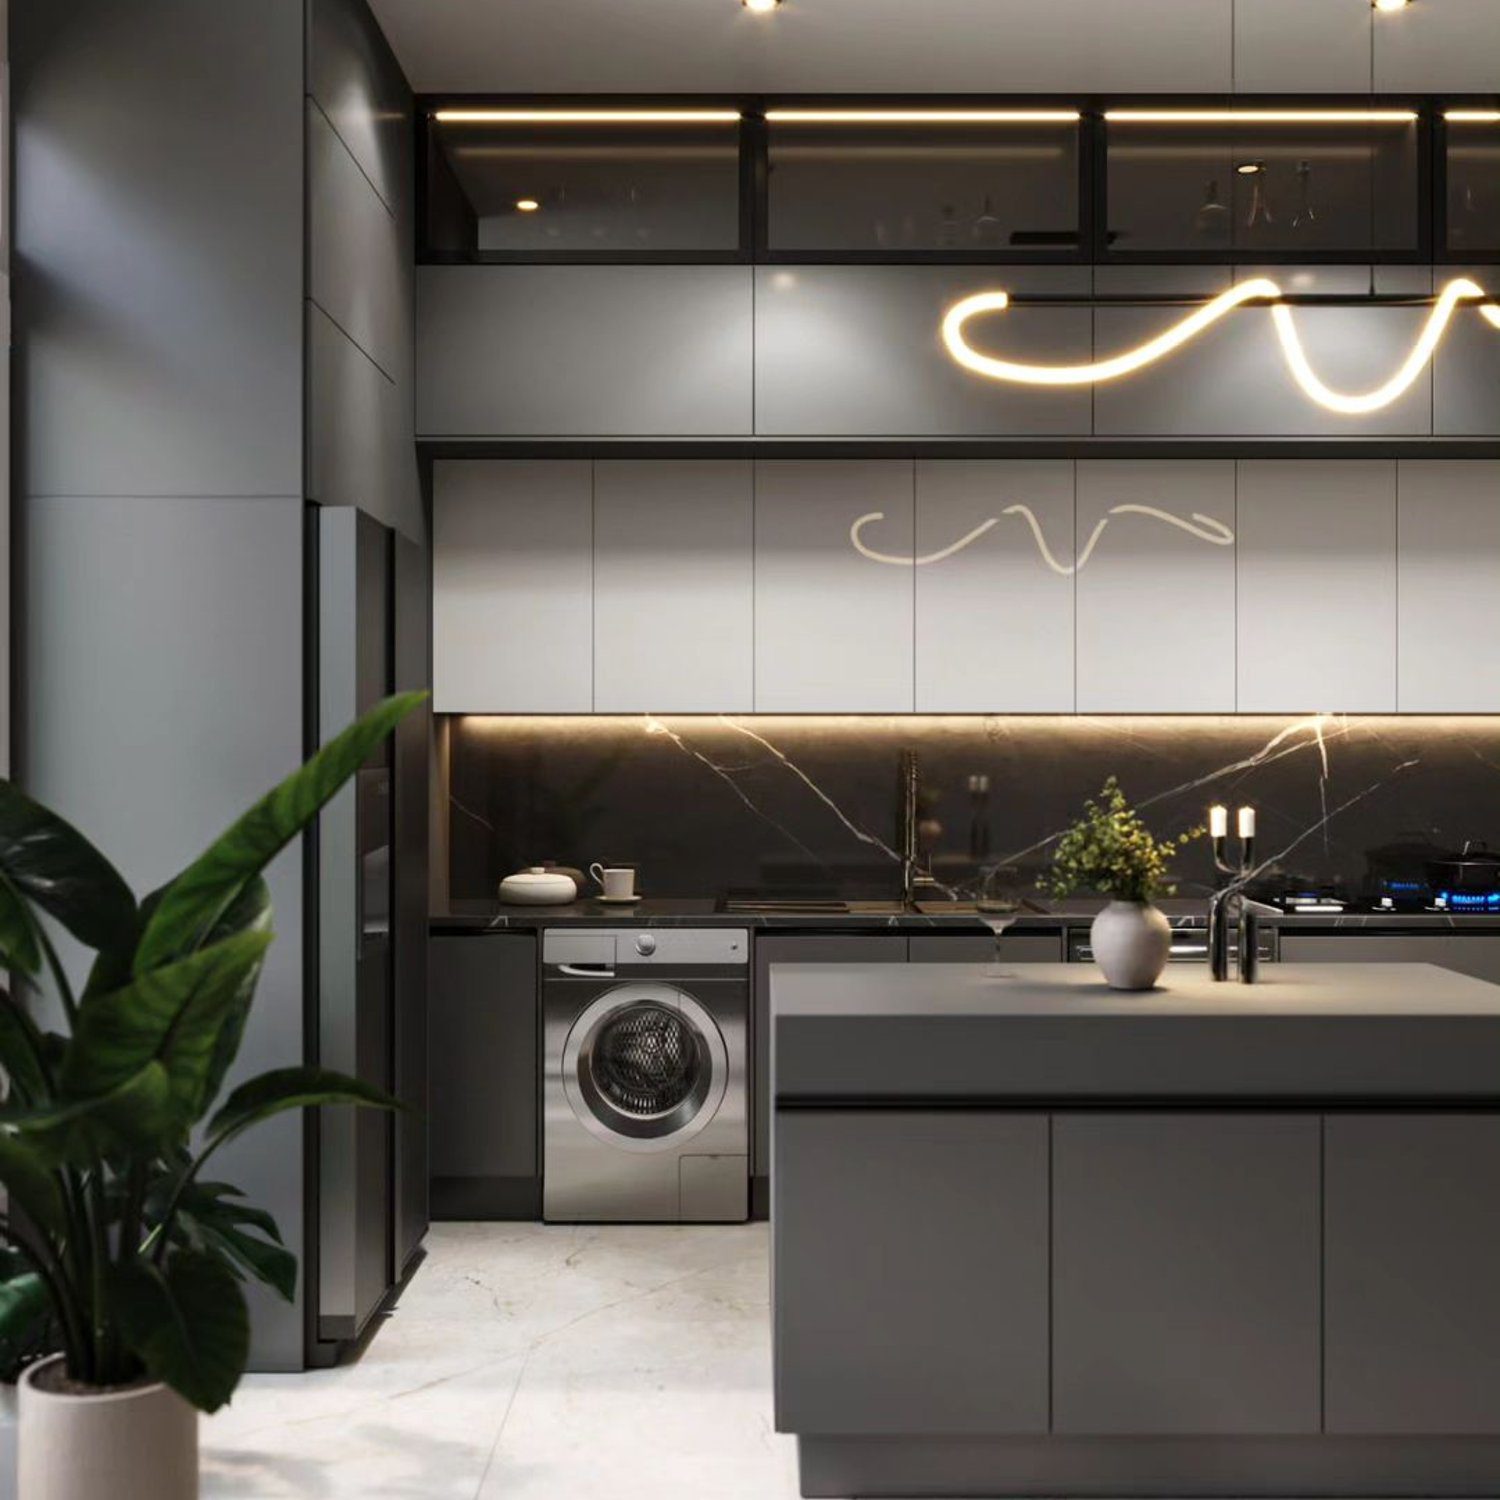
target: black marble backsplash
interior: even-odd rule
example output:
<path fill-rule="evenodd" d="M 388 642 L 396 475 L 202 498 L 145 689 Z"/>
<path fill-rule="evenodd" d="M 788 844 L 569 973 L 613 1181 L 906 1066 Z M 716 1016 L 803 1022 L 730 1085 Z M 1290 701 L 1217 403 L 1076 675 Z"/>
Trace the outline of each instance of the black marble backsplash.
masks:
<path fill-rule="evenodd" d="M 1254 804 L 1259 814 L 1259 854 L 1302 879 L 1336 883 L 1358 895 L 1371 849 L 1411 838 L 1456 847 L 1473 838 L 1500 848 L 1500 717 L 1137 718 L 664 716 L 579 718 L 455 718 L 449 722 L 450 897 L 493 898 L 500 877 L 522 866 L 550 861 L 585 868 L 594 860 L 637 865 L 640 888 L 655 896 L 702 897 L 733 889 L 780 889 L 876 898 L 900 891 L 897 758 L 904 747 L 919 753 L 935 874 L 958 891 L 972 890 L 977 868 L 994 863 L 1018 866 L 1026 883 L 1046 868 L 1052 841 L 1110 774 L 1116 775 L 1157 834 L 1175 833 L 1202 822 L 1209 803 Z M 1178 861 L 1180 891 L 1192 895 L 1209 883 L 1208 849 L 1198 840 Z"/>

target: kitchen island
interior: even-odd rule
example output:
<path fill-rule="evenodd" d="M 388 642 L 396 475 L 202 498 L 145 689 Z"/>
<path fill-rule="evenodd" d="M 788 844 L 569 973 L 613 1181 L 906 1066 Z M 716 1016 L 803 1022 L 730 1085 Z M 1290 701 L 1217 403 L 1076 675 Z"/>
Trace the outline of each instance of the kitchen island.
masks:
<path fill-rule="evenodd" d="M 1275 965 L 1260 985 L 1215 984 L 1197 967 L 1170 970 L 1170 988 L 1138 996 L 1112 993 L 1083 965 L 773 966 L 773 1222 L 776 1427 L 798 1435 L 803 1494 L 820 1496 L 1063 1495 L 1479 1495 L 1500 1492 L 1500 987 L 1423 964 Z"/>

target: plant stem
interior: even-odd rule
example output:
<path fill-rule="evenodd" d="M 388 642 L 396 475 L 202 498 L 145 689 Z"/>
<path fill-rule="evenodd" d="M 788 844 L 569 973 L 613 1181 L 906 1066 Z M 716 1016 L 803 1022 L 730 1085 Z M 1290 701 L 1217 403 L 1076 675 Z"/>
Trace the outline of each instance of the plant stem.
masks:
<path fill-rule="evenodd" d="M 76 1025 L 77 1005 L 73 990 L 54 947 L 41 924 L 38 920 L 35 925 L 38 938 L 71 1030 Z"/>
<path fill-rule="evenodd" d="M 65 1270 L 43 1238 L 35 1242 L 20 1230 L 7 1215 L 0 1215 L 0 1233 L 24 1253 L 45 1285 L 61 1326 L 68 1371 L 79 1379 L 85 1378 L 82 1373 L 87 1367 L 87 1342 L 82 1333 L 82 1325 L 76 1298 L 72 1293 Z"/>

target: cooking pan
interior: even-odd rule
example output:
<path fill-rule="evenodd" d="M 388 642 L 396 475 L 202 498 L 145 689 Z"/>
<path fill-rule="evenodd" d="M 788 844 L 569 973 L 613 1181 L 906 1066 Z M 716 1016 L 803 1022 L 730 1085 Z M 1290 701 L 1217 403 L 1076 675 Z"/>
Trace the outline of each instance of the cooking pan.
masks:
<path fill-rule="evenodd" d="M 1491 852 L 1483 841 L 1467 841 L 1461 853 L 1429 861 L 1426 867 L 1429 880 L 1434 890 L 1456 893 L 1482 893 L 1500 890 L 1500 853 Z"/>

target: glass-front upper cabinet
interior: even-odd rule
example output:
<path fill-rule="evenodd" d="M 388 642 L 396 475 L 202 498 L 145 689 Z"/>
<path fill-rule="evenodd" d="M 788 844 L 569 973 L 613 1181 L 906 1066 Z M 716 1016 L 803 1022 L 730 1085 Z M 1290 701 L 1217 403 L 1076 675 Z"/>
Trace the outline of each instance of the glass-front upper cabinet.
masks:
<path fill-rule="evenodd" d="M 1453 257 L 1492 257 L 1500 253 L 1500 109 L 1452 108 L 1443 112 L 1446 144 L 1446 248 Z"/>
<path fill-rule="evenodd" d="M 1106 110 L 1107 244 L 1111 256 L 1265 257 L 1283 259 L 1416 255 L 1422 251 L 1419 116 L 1411 109 L 1117 109 Z"/>
<path fill-rule="evenodd" d="M 1080 254 L 1080 114 L 1074 109 L 955 110 L 770 108 L 767 112 L 765 247 L 771 254 L 899 258 L 903 255 L 985 259 L 1071 257 Z"/>
<path fill-rule="evenodd" d="M 742 249 L 740 112 L 732 109 L 494 109 L 437 107 L 428 114 L 424 249 L 433 258 L 632 258 L 662 254 L 709 258 L 739 254 Z"/>

